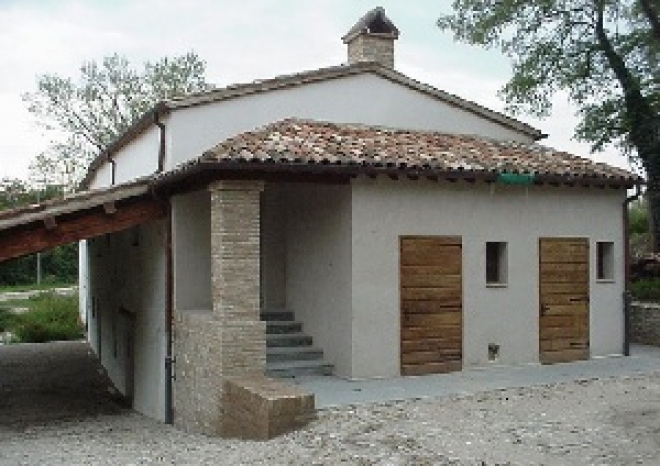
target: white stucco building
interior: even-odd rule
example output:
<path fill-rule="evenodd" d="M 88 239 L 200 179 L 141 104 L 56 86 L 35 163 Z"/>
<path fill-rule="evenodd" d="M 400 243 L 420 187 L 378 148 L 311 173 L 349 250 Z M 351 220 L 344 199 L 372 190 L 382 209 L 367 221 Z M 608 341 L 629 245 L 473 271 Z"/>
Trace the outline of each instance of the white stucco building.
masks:
<path fill-rule="evenodd" d="M 148 186 L 151 197 L 164 205 L 163 216 L 132 228 L 85 241 L 81 245 L 81 307 L 86 314 L 90 341 L 119 389 L 131 398 L 136 411 L 203 431 L 215 415 L 206 405 L 220 402 L 222 377 L 247 373 L 289 375 L 314 371 L 354 379 L 445 372 L 463 367 L 565 361 L 623 353 L 624 229 L 622 214 L 627 189 L 640 180 L 628 172 L 537 145 L 543 134 L 527 125 L 404 76 L 393 68 L 396 29 L 381 9 L 370 11 L 344 38 L 349 50 L 348 64 L 229 87 L 159 104 L 91 165 L 85 184 L 92 191 L 133 184 Z"/>

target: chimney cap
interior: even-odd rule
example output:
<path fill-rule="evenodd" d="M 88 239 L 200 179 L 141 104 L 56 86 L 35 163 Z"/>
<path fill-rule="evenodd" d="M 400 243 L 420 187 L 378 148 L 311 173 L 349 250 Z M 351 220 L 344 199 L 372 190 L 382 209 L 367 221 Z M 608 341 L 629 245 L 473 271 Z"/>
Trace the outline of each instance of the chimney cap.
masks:
<path fill-rule="evenodd" d="M 386 15 L 384 8 L 379 6 L 367 12 L 349 31 L 341 40 L 345 43 L 349 43 L 356 37 L 363 34 L 375 35 L 386 38 L 398 39 L 399 31 L 396 27 Z"/>

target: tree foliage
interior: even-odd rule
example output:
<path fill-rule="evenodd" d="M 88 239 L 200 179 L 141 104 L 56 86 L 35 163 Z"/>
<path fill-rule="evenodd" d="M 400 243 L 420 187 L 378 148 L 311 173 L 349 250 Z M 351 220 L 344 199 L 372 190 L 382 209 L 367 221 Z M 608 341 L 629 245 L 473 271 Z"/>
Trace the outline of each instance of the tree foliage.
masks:
<path fill-rule="evenodd" d="M 126 57 L 116 54 L 104 58 L 100 61 L 91 61 L 83 64 L 76 79 L 50 74 L 40 75 L 37 80 L 37 92 L 24 94 L 23 99 L 41 124 L 54 135 L 54 143 L 32 163 L 31 169 L 33 178 L 44 179 L 50 184 L 62 184 L 70 186 L 80 179 L 90 161 L 110 145 L 141 116 L 159 101 L 204 90 L 210 87 L 205 78 L 205 63 L 194 53 L 144 63 L 140 70 L 131 65 Z"/>
<path fill-rule="evenodd" d="M 501 91 L 511 111 L 546 116 L 551 110 L 551 97 L 563 90 L 577 107 L 581 121 L 576 131 L 576 138 L 591 143 L 593 150 L 599 150 L 609 144 L 615 144 L 637 159 L 647 173 L 650 209 L 653 213 L 656 244 L 660 241 L 660 127 L 660 9 L 656 0 L 453 0 L 453 13 L 439 18 L 438 27 L 452 31 L 456 39 L 472 44 L 498 48 L 513 61 L 513 77 Z"/>
<path fill-rule="evenodd" d="M 6 178 L 0 181 L 0 211 L 22 207 L 42 201 L 56 198 L 62 195 L 62 186 L 36 186 L 22 180 Z M 48 283 L 74 283 L 77 279 L 78 267 L 77 242 L 48 250 L 42 254 L 42 270 L 44 281 Z M 36 281 L 37 260 L 34 254 L 0 263 L 0 286 L 28 285 Z"/>

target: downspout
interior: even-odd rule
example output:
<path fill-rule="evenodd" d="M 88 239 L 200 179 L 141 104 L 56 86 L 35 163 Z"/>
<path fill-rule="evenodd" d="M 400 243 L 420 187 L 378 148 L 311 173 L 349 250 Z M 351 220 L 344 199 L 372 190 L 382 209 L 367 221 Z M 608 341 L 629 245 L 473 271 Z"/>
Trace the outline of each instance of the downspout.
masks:
<path fill-rule="evenodd" d="M 173 392 L 174 366 L 175 360 L 173 356 L 173 293 L 174 289 L 173 280 L 172 228 L 172 208 L 171 203 L 168 198 L 166 202 L 167 208 L 165 249 L 166 257 L 166 278 L 165 276 L 166 290 L 165 331 L 166 335 L 165 374 L 165 423 L 169 424 L 173 424 L 174 420 L 173 407 Z M 164 171 L 166 152 L 166 128 L 164 123 L 160 121 L 160 113 L 154 110 L 154 123 L 159 129 L 159 142 L 157 168 L 157 172 L 160 173 Z"/>
<path fill-rule="evenodd" d="M 160 114 L 157 112 L 155 112 L 154 119 L 154 124 L 160 129 L 159 138 L 158 165 L 157 171 L 160 173 L 164 170 L 166 151 L 166 128 L 164 124 L 160 120 Z"/>
<path fill-rule="evenodd" d="M 172 210 L 171 203 L 168 198 L 167 202 L 166 235 L 166 320 L 165 324 L 166 332 L 166 345 L 165 368 L 166 377 L 165 392 L 165 422 L 172 425 L 174 421 L 173 406 L 173 383 L 174 375 L 173 366 L 175 362 L 173 355 L 173 266 L 172 243 Z"/>
<path fill-rule="evenodd" d="M 630 238 L 629 229 L 629 205 L 641 196 L 641 187 L 639 183 L 635 185 L 636 189 L 635 194 L 626 198 L 623 204 L 623 218 L 624 240 L 624 291 L 623 295 L 624 307 L 624 333 L 623 352 L 624 356 L 630 356 L 630 327 L 631 329 L 630 316 L 631 302 L 632 300 L 629 289 L 630 283 L 630 246 L 629 242 Z"/>
<path fill-rule="evenodd" d="M 116 161 L 110 156 L 109 155 L 108 160 L 111 165 L 111 184 L 113 187 L 116 183 Z"/>

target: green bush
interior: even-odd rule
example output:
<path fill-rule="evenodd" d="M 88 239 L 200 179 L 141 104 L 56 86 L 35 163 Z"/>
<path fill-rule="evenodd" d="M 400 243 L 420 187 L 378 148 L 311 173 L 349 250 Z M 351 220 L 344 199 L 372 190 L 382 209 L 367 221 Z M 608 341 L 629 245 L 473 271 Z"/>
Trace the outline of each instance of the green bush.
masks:
<path fill-rule="evenodd" d="M 23 313 L 14 316 L 15 322 L 9 330 L 22 342 L 42 343 L 42 342 L 80 339 L 83 335 L 83 329 L 79 321 L 77 296 L 58 296 L 52 293 L 44 293 L 29 299 L 29 310 Z"/>
<path fill-rule="evenodd" d="M 0 308 L 0 333 L 7 332 L 5 331 L 10 331 L 12 327 L 16 325 L 16 315 L 12 313 L 9 309 Z"/>
<path fill-rule="evenodd" d="M 645 201 L 637 201 L 630 206 L 629 211 L 629 232 L 632 234 L 644 234 L 649 231 L 648 210 Z"/>
<path fill-rule="evenodd" d="M 660 278 L 650 278 L 646 279 L 641 279 L 630 284 L 630 291 L 634 299 L 660 301 Z"/>

